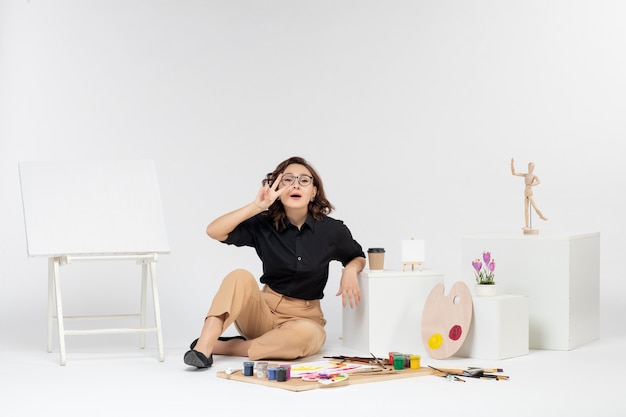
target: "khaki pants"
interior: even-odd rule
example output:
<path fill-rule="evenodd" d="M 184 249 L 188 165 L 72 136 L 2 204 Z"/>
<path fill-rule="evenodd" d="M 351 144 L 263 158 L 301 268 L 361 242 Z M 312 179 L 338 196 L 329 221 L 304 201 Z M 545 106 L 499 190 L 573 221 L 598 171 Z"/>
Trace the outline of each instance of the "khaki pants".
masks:
<path fill-rule="evenodd" d="M 250 360 L 273 359 L 291 360 L 316 354 L 320 351 L 326 339 L 326 333 L 324 327 L 326 323 L 320 304 L 320 300 L 302 300 L 278 294 L 266 285 L 261 290 L 254 276 L 246 270 L 238 269 L 228 274 L 224 279 L 206 316 L 225 316 L 223 331 L 233 323 L 241 335 L 253 343 L 247 353 Z"/>

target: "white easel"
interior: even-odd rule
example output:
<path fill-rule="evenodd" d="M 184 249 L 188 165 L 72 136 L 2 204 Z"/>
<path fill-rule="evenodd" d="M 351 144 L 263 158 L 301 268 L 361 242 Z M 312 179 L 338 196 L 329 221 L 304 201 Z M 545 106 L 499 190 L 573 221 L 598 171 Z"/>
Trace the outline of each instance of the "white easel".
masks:
<path fill-rule="evenodd" d="M 157 333 L 158 360 L 163 362 L 164 356 L 159 301 L 156 274 L 156 264 L 159 254 L 170 253 L 154 161 L 140 160 L 136 161 L 79 161 L 23 162 L 19 164 L 28 251 L 30 257 L 44 256 L 48 258 L 48 352 L 52 351 L 53 324 L 57 320 L 61 366 L 66 364 L 65 335 L 76 335 L 124 333 L 140 333 L 140 348 L 145 348 L 145 333 Z M 64 316 L 62 304 L 60 266 L 80 261 L 134 261 L 141 266 L 141 289 L 140 312 L 120 315 L 78 316 Z M 139 326 L 135 328 L 105 328 L 85 330 L 69 330 L 65 328 L 65 320 L 92 320 L 117 318 L 139 318 Z M 150 281 L 154 313 L 154 326 L 147 327 L 147 305 L 148 277 Z"/>

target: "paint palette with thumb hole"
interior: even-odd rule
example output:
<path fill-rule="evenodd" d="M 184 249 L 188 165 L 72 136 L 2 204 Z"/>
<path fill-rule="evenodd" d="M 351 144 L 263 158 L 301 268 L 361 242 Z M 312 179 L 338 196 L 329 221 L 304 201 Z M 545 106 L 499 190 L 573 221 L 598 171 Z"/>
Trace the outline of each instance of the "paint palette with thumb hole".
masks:
<path fill-rule="evenodd" d="M 464 283 L 459 281 L 454 283 L 446 296 L 444 284 L 436 284 L 431 291 L 425 302 L 422 318 L 422 341 L 427 352 L 433 359 L 443 359 L 451 357 L 460 349 L 468 334 L 472 317 L 472 297 L 468 286 Z"/>

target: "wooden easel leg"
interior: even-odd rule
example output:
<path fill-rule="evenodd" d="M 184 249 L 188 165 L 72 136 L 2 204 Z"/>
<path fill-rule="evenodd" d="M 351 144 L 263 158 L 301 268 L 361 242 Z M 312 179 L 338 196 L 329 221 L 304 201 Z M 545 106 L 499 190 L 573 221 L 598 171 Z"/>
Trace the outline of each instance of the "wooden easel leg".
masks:
<path fill-rule="evenodd" d="M 422 262 L 410 262 L 408 263 L 403 263 L 403 266 L 402 271 L 404 272 L 407 265 L 408 264 L 412 265 L 411 266 L 411 271 L 415 271 L 415 267 L 416 263 L 418 266 L 418 270 L 420 271 L 424 270 L 422 268 Z"/>
<path fill-rule="evenodd" d="M 59 337 L 60 359 L 60 363 L 62 366 L 66 365 L 65 337 L 64 323 L 64 319 L 62 305 L 60 278 L 60 258 L 54 258 L 52 276 L 54 287 L 54 296 L 56 303 L 57 324 Z"/>
<path fill-rule="evenodd" d="M 155 261 L 150 261 L 150 271 L 153 295 L 154 312 L 155 316 L 155 321 L 157 333 L 157 341 L 159 356 L 159 361 L 164 362 L 164 357 L 163 342 L 161 324 L 160 308 L 160 304 L 158 294 L 157 280 L 156 271 L 156 265 Z"/>
<path fill-rule="evenodd" d="M 48 353 L 52 353 L 52 336 L 54 316 L 54 309 L 55 303 L 54 290 L 55 286 L 54 281 L 54 258 L 48 258 L 48 287 L 47 324 L 47 349 Z"/>
<path fill-rule="evenodd" d="M 141 290 L 140 313 L 140 328 L 145 330 L 146 326 L 146 314 L 147 292 L 147 284 L 148 266 L 145 262 L 141 262 L 141 267 L 142 271 L 141 276 Z M 145 332 L 140 332 L 140 338 L 139 345 L 140 349 L 145 349 Z"/>

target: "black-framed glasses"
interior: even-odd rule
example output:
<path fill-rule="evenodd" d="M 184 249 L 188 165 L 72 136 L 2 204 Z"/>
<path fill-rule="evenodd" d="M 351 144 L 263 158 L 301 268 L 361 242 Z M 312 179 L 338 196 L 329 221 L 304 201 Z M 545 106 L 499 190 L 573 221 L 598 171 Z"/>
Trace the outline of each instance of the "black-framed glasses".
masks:
<path fill-rule="evenodd" d="M 298 176 L 291 174 L 284 174 L 281 179 L 281 182 L 286 186 L 290 186 L 294 184 L 297 179 L 300 186 L 307 187 L 313 183 L 313 177 L 305 174 L 302 174 Z"/>

